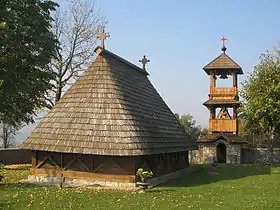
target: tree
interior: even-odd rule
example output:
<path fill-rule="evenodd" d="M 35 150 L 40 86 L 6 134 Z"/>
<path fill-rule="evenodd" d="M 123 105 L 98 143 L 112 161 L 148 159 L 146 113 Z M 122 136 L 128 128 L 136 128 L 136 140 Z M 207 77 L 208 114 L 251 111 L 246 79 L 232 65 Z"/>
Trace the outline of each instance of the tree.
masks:
<path fill-rule="evenodd" d="M 254 67 L 254 71 L 250 76 L 248 80 L 243 83 L 243 88 L 241 92 L 241 95 L 244 99 L 242 111 L 242 116 L 246 121 L 246 127 L 249 132 L 253 134 L 259 134 L 263 133 L 266 138 L 266 144 L 272 156 L 273 146 L 280 133 L 280 65 L 280 58 L 279 53 L 270 53 L 268 51 L 260 56 L 260 63 Z"/>
<path fill-rule="evenodd" d="M 2 140 L 2 145 L 4 148 L 8 148 L 11 144 L 14 139 L 16 134 L 18 130 L 22 128 L 22 126 L 23 125 L 19 124 L 15 126 L 3 123 L 1 123 L 0 128 L 0 140 Z"/>
<path fill-rule="evenodd" d="M 207 128 L 202 129 L 200 125 L 196 125 L 196 122 L 190 114 L 183 114 L 180 118 L 179 114 L 176 113 L 175 115 L 177 119 L 178 119 L 180 123 L 184 128 L 186 132 L 192 139 L 192 140 L 196 140 L 201 136 L 207 135 L 209 133 Z"/>
<path fill-rule="evenodd" d="M 54 81 L 52 82 L 54 85 L 51 91 L 49 91 L 46 97 L 47 103 L 47 108 L 51 108 L 55 103 L 59 101 L 63 93 L 77 78 L 86 68 L 93 59 L 97 33 L 98 26 L 103 25 L 107 22 L 95 5 L 95 1 L 85 0 L 74 0 L 66 2 L 66 11 L 57 10 L 54 15 L 54 21 L 52 29 L 60 44 L 57 47 L 55 56 L 52 60 L 50 70 L 55 73 L 56 76 Z"/>
<path fill-rule="evenodd" d="M 251 125 L 249 121 L 241 114 L 239 119 L 238 120 L 238 135 L 244 137 L 251 147 L 262 147 L 266 144 L 266 140 L 265 139 L 267 138 L 263 131 Z"/>
<path fill-rule="evenodd" d="M 51 59 L 55 52 L 55 47 L 57 42 L 53 34 L 50 30 L 52 19 L 49 13 L 54 10 L 57 4 L 51 1 L 31 0 L 7 0 L 1 1 L 0 12 L 0 101 L 0 121 L 10 125 L 15 125 L 23 120 L 25 123 L 33 122 L 33 117 L 36 109 L 44 106 L 44 96 L 47 90 L 51 88 L 50 80 L 55 76 L 47 67 Z"/>

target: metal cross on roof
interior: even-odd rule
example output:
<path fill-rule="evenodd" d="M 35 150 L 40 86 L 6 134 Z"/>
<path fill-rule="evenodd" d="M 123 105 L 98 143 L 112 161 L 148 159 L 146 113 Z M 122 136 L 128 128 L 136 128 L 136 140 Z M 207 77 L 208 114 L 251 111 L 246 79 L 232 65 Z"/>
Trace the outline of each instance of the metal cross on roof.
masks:
<path fill-rule="evenodd" d="M 221 49 L 225 54 L 226 49 L 227 49 L 225 45 L 225 41 L 227 41 L 227 39 L 224 35 L 222 38 L 221 36 L 222 45 Z"/>
<path fill-rule="evenodd" d="M 142 59 L 138 61 L 142 63 L 144 71 L 145 69 L 146 71 L 146 64 L 151 61 L 147 59 L 145 55 L 144 55 Z"/>
<path fill-rule="evenodd" d="M 105 45 L 104 42 L 107 37 L 110 37 L 110 34 L 105 33 L 105 29 L 104 31 L 105 27 L 103 26 L 102 26 L 98 28 L 99 34 L 98 33 L 97 38 L 101 40 L 101 47 L 105 49 Z"/>

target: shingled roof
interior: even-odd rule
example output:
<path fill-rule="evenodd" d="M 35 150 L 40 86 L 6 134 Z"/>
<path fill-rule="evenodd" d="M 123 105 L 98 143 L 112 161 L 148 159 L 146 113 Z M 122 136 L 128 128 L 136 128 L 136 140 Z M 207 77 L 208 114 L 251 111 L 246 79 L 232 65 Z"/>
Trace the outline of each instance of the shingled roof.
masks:
<path fill-rule="evenodd" d="M 211 62 L 208 64 L 203 68 L 207 74 L 211 74 L 209 73 L 213 70 L 228 70 L 235 71 L 239 74 L 243 74 L 242 68 L 232 59 L 225 53 L 223 53 Z"/>
<path fill-rule="evenodd" d="M 185 151 L 196 148 L 195 144 L 188 136 L 171 111 L 157 92 L 147 77 L 148 73 L 144 70 L 108 51 L 99 47 L 95 50 L 98 55 L 96 59 L 83 74 L 64 95 L 61 99 L 38 125 L 21 147 L 27 149 L 71 153 L 124 156 L 145 155 Z"/>
<path fill-rule="evenodd" d="M 241 103 L 240 101 L 236 100 L 208 100 L 202 104 L 205 106 L 212 105 L 238 105 L 238 107 Z"/>
<path fill-rule="evenodd" d="M 214 134 L 210 134 L 206 136 L 201 137 L 198 141 L 197 139 L 197 143 L 211 143 L 216 141 L 222 139 L 226 140 L 228 143 L 246 143 L 245 139 L 244 138 L 240 136 L 235 134 L 220 133 L 216 133 Z"/>

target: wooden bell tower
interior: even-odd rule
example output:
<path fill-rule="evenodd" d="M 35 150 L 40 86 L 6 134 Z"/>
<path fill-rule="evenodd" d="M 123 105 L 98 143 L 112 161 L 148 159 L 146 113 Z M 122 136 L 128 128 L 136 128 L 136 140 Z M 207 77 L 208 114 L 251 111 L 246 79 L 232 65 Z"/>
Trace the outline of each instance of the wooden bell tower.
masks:
<path fill-rule="evenodd" d="M 238 92 L 237 77 L 239 74 L 243 74 L 241 67 L 226 54 L 226 50 L 225 43 L 226 38 L 222 37 L 222 48 L 223 53 L 203 68 L 205 72 L 209 75 L 210 81 L 209 100 L 203 104 L 208 108 L 210 112 L 209 127 L 209 133 L 212 134 L 220 133 L 231 134 L 238 134 L 238 121 L 237 110 L 240 106 Z M 232 78 L 232 85 L 229 87 L 216 87 L 217 80 L 227 80 L 229 79 Z"/>

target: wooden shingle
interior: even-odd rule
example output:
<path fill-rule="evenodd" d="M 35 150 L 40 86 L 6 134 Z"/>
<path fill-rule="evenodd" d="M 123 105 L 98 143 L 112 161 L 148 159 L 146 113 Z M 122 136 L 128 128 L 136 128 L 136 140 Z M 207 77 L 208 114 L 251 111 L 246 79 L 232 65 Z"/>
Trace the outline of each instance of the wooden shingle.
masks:
<path fill-rule="evenodd" d="M 242 68 L 232 59 L 225 53 L 222 53 L 222 54 L 208 64 L 203 68 L 207 74 L 211 74 L 209 73 L 213 70 L 218 70 L 216 71 L 223 70 L 228 70 L 235 71 L 239 74 L 243 74 Z"/>
<path fill-rule="evenodd" d="M 189 137 L 151 83 L 148 78 L 148 73 L 144 70 L 116 55 L 102 48 L 96 48 L 98 55 L 96 59 L 83 74 L 64 95 L 62 98 L 52 109 L 29 136 L 21 147 L 26 149 L 56 152 L 67 152 L 87 154 L 127 156 L 140 155 L 146 155 L 184 151 L 196 148 L 195 142 L 191 141 Z"/>

